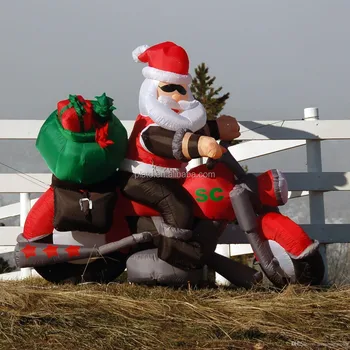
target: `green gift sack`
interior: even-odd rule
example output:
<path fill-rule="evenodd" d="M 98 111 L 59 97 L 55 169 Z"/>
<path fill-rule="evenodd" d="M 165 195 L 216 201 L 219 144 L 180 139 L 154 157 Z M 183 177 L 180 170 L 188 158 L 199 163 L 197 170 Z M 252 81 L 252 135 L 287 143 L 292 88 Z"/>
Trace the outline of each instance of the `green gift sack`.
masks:
<path fill-rule="evenodd" d="M 83 104 L 79 103 L 82 96 L 70 95 L 69 100 L 65 100 L 71 109 L 75 108 L 79 117 L 93 119 L 88 123 L 93 125 L 90 131 L 72 131 L 62 126 L 63 121 L 61 112 L 59 116 L 57 108 L 47 119 L 40 130 L 36 142 L 36 146 L 51 172 L 60 180 L 84 184 L 86 185 L 101 182 L 113 174 L 119 167 L 121 162 L 124 158 L 127 150 L 127 131 L 120 121 L 113 113 L 114 108 L 112 99 L 103 94 L 95 99 Z M 84 109 L 84 105 L 92 105 L 92 114 L 90 109 Z M 70 111 L 70 117 L 72 120 L 72 111 Z M 58 104 L 62 104 L 61 100 Z"/>

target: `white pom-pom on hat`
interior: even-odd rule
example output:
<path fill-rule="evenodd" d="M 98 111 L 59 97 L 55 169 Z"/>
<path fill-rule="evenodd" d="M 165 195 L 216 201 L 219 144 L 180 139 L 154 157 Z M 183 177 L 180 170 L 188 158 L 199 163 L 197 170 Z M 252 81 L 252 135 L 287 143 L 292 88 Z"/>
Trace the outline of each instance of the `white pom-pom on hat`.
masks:
<path fill-rule="evenodd" d="M 142 45 L 133 50 L 132 55 L 133 58 L 136 63 L 141 62 L 138 57 L 140 55 L 146 51 L 149 47 L 148 45 Z"/>

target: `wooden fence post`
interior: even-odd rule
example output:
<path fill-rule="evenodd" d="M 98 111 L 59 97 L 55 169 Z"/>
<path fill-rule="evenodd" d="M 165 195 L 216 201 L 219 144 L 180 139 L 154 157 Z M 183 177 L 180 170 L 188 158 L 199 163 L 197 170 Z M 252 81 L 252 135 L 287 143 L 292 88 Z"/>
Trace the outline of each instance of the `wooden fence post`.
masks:
<path fill-rule="evenodd" d="M 216 248 L 215 252 L 226 257 L 230 258 L 230 245 L 228 244 L 218 244 Z M 215 282 L 219 285 L 227 286 L 231 284 L 231 282 L 230 282 L 222 276 L 219 273 L 215 272 Z"/>
<path fill-rule="evenodd" d="M 310 220 L 310 224 L 325 224 L 325 218 L 324 197 L 323 192 L 319 191 L 309 191 L 309 200 Z M 306 140 L 307 169 L 308 172 L 315 172 L 317 173 L 322 172 L 322 163 L 321 144 L 321 140 Z M 304 108 L 304 121 L 314 121 L 319 119 L 319 115 L 318 108 L 311 107 L 313 108 Z M 324 284 L 326 284 L 328 280 L 328 269 L 326 253 L 326 245 L 322 244 L 320 247 L 320 251 L 325 263 L 326 269 L 324 278 L 322 282 Z"/>
<path fill-rule="evenodd" d="M 20 193 L 20 225 L 23 229 L 25 222 L 25 221 L 29 212 L 31 207 L 30 194 L 28 193 Z M 32 268 L 21 268 L 21 279 L 27 278 L 32 276 L 31 271 L 32 273 Z"/>

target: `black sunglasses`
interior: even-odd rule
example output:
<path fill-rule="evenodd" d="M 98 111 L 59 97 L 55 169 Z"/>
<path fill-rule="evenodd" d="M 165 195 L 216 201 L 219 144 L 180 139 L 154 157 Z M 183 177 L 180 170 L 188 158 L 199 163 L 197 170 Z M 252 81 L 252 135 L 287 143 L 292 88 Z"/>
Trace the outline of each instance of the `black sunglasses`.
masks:
<path fill-rule="evenodd" d="M 159 87 L 161 90 L 167 93 L 171 93 L 172 92 L 177 91 L 182 95 L 186 95 L 187 91 L 186 90 L 182 85 L 172 84 L 167 84 L 169 85 L 159 86 Z"/>

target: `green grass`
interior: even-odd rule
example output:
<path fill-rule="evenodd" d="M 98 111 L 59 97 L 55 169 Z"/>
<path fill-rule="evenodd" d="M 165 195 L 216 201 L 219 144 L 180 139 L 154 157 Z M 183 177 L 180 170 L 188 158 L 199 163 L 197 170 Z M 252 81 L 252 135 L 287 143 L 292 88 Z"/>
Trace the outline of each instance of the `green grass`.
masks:
<path fill-rule="evenodd" d="M 16 282 L 0 282 L 0 349 L 24 350 L 33 349 L 81 349 L 127 349 L 292 349 L 343 349 L 350 348 L 350 288 L 309 288 L 298 286 L 291 286 L 282 291 L 262 288 L 248 291 L 221 288 L 196 290 L 191 288 L 177 290 L 163 287 L 146 287 L 121 283 L 113 283 L 108 285 L 86 284 L 76 286 L 70 285 L 53 285 L 40 279 Z"/>

